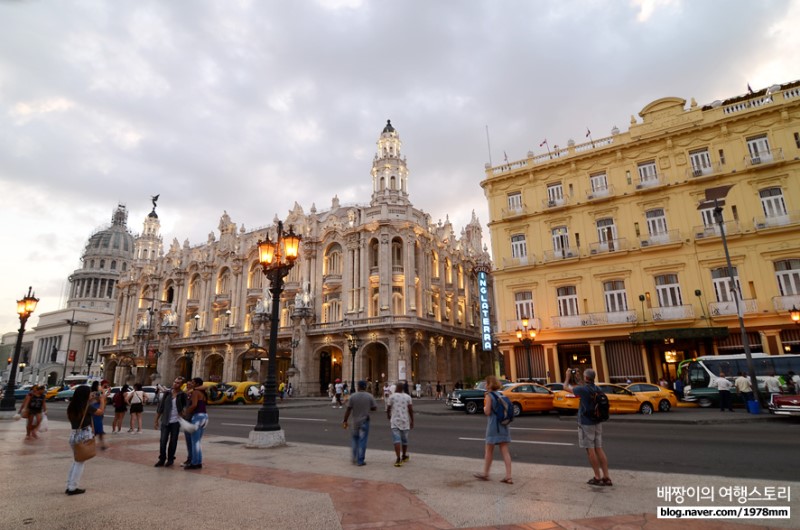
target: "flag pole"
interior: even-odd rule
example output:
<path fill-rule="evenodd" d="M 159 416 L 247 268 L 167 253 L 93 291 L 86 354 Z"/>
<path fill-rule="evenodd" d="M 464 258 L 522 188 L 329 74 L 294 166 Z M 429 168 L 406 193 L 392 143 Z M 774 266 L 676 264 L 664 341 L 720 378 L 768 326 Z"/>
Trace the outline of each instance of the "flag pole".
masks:
<path fill-rule="evenodd" d="M 491 156 L 491 150 L 489 132 L 488 125 L 486 125 L 485 128 L 486 132 L 487 144 L 489 159 L 489 164 L 491 168 L 493 166 Z"/>

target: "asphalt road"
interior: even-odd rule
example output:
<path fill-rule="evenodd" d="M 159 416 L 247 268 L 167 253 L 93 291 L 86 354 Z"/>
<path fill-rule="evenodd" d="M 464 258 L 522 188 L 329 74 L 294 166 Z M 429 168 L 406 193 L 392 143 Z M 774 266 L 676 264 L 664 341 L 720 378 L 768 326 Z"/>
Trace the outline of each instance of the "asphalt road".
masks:
<path fill-rule="evenodd" d="M 797 480 L 795 465 L 800 427 L 799 422 L 765 422 L 700 425 L 615 422 L 604 425 L 604 445 L 612 469 L 617 469 L 779 480 Z M 512 460 L 522 462 L 555 465 L 587 465 L 585 454 L 577 445 L 575 418 L 560 418 L 555 414 L 517 417 L 512 425 Z M 482 458 L 486 423 L 485 417 L 441 410 L 428 405 L 429 414 L 421 405 L 409 442 L 409 452 Z M 312 402 L 306 407 L 280 409 L 280 422 L 288 442 L 349 446 L 349 435 L 340 425 L 345 411 L 320 402 Z M 210 423 L 207 432 L 211 434 L 246 438 L 256 422 L 257 406 L 220 406 L 209 408 Z M 392 446 L 390 428 L 385 414 L 381 408 L 372 415 L 369 447 L 391 450 Z M 64 420 L 66 404 L 49 402 L 48 409 L 51 419 Z M 150 406 L 145 409 L 143 424 L 145 428 L 153 428 L 154 408 Z M 107 412 L 105 423 L 108 431 L 112 420 L 111 412 Z"/>

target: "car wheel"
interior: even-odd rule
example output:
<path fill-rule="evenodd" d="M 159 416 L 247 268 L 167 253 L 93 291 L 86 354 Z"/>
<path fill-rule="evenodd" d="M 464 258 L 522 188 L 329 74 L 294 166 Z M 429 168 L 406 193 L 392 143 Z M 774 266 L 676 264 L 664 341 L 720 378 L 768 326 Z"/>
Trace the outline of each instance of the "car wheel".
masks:
<path fill-rule="evenodd" d="M 476 414 L 478 409 L 478 407 L 477 403 L 473 401 L 468 401 L 465 406 L 465 410 L 467 414 Z"/>
<path fill-rule="evenodd" d="M 669 412 L 671 408 L 671 403 L 667 400 L 661 400 L 659 404 L 659 411 L 662 412 Z"/>
<path fill-rule="evenodd" d="M 653 406 L 649 402 L 645 402 L 644 404 L 643 402 L 640 408 L 640 412 L 643 414 L 648 415 L 653 413 Z"/>
<path fill-rule="evenodd" d="M 517 417 L 521 415 L 522 411 L 521 405 L 517 403 L 513 403 L 513 411 L 514 417 Z"/>
<path fill-rule="evenodd" d="M 697 402 L 700 407 L 705 408 L 711 407 L 713 405 L 713 401 L 709 398 L 703 397 L 704 398 L 699 398 Z"/>

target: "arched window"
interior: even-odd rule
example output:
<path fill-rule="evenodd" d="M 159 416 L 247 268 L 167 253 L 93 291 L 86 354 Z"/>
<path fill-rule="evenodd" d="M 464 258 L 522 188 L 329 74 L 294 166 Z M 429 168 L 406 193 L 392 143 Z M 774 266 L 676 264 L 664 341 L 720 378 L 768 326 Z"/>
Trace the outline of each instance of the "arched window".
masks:
<path fill-rule="evenodd" d="M 396 182 L 396 178 L 393 174 L 390 179 L 390 188 L 391 190 L 395 190 L 397 189 Z"/>
<path fill-rule="evenodd" d="M 112 260 L 110 266 L 110 270 L 116 270 L 117 266 L 117 262 L 114 260 Z"/>
<path fill-rule="evenodd" d="M 105 260 L 101 259 L 100 262 L 100 269 L 104 269 L 105 267 Z"/>
<path fill-rule="evenodd" d="M 127 263 L 123 262 L 122 265 L 122 269 L 121 269 L 124 273 L 127 269 Z"/>
<path fill-rule="evenodd" d="M 393 286 L 392 291 L 392 306 L 393 314 L 397 316 L 405 314 L 405 310 L 403 290 L 403 286 Z"/>
<path fill-rule="evenodd" d="M 369 253 L 370 268 L 377 270 L 379 266 L 379 244 L 377 240 L 374 239 L 370 242 Z"/>
<path fill-rule="evenodd" d="M 438 254 L 435 250 L 431 252 L 431 275 L 433 279 L 437 279 L 440 277 L 439 266 L 439 259 Z"/>
<path fill-rule="evenodd" d="M 403 242 L 398 238 L 392 239 L 392 265 L 395 272 L 401 272 L 403 269 Z"/>
<path fill-rule="evenodd" d="M 230 288 L 231 290 L 230 281 L 230 270 L 226 268 L 221 271 L 218 279 L 217 286 L 216 294 L 230 294 Z"/>
<path fill-rule="evenodd" d="M 342 252 L 340 244 L 333 244 L 327 249 L 323 263 L 324 272 L 323 275 L 342 275 Z"/>
<path fill-rule="evenodd" d="M 255 261 L 251 266 L 248 273 L 248 289 L 261 289 L 263 284 L 262 281 L 263 275 L 262 268 L 259 262 Z"/>
<path fill-rule="evenodd" d="M 196 300 L 200 298 L 200 276 L 196 273 L 191 279 L 189 283 L 188 295 L 188 299 Z"/>
<path fill-rule="evenodd" d="M 452 284 L 452 267 L 451 262 L 449 258 L 445 258 L 445 275 L 446 275 L 445 279 L 446 283 L 451 284 Z"/>

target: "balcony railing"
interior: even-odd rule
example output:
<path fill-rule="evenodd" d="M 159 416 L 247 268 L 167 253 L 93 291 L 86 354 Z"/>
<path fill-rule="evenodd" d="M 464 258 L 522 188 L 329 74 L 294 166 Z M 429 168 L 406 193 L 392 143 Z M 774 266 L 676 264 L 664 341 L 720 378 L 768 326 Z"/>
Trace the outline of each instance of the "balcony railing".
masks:
<path fill-rule="evenodd" d="M 772 298 L 774 307 L 777 311 L 790 311 L 794 308 L 800 308 L 800 295 L 789 295 L 785 296 L 777 296 Z"/>
<path fill-rule="evenodd" d="M 551 323 L 554 328 L 562 328 L 573 327 L 610 325 L 632 323 L 639 321 L 635 311 L 629 311 L 611 312 L 589 313 L 581 315 L 551 317 Z"/>
<path fill-rule="evenodd" d="M 653 176 L 648 176 L 647 179 L 641 179 L 636 185 L 637 190 L 653 188 L 658 187 L 666 183 L 666 174 L 660 172 Z"/>
<path fill-rule="evenodd" d="M 731 300 L 732 301 L 718 302 L 713 302 L 709 303 L 709 312 L 712 317 L 721 316 L 735 315 L 737 314 L 735 301 Z M 758 310 L 757 300 L 753 299 L 745 299 L 740 301 L 743 313 L 756 313 Z"/>
<path fill-rule="evenodd" d="M 782 148 L 777 148 L 767 152 L 760 153 L 756 156 L 746 156 L 744 160 L 746 167 L 752 167 L 761 165 L 765 165 L 783 160 Z"/>
<path fill-rule="evenodd" d="M 546 262 L 556 261 L 574 258 L 578 258 L 580 252 L 576 249 L 561 249 L 559 250 L 548 250 L 544 252 L 543 257 L 543 261 Z"/>
<path fill-rule="evenodd" d="M 551 199 L 543 199 L 542 204 L 543 208 L 548 209 L 557 208 L 569 205 L 571 202 L 571 197 L 565 196 L 561 198 Z"/>
<path fill-rule="evenodd" d="M 609 197 L 614 195 L 613 186 L 609 185 L 604 188 L 599 188 L 591 190 L 587 190 L 586 199 L 589 200 L 594 200 Z"/>
<path fill-rule="evenodd" d="M 517 208 L 501 209 L 501 218 L 506 219 L 529 214 L 528 213 L 528 209 L 526 205 L 522 205 L 521 207 Z"/>
<path fill-rule="evenodd" d="M 678 229 L 674 229 L 658 234 L 649 235 L 647 238 L 640 241 L 640 246 L 643 248 L 670 244 L 673 243 L 677 243 L 681 241 L 680 234 Z"/>
<path fill-rule="evenodd" d="M 721 236 L 719 225 L 713 224 L 715 225 L 698 225 L 693 227 L 694 236 L 696 240 Z M 728 221 L 723 223 L 726 235 L 739 234 L 741 231 L 738 221 Z"/>
<path fill-rule="evenodd" d="M 503 258 L 503 264 L 504 268 L 516 267 L 523 266 L 533 265 L 535 261 L 533 255 L 529 255 L 525 257 L 513 258 Z"/>
<path fill-rule="evenodd" d="M 523 330 L 523 325 L 522 320 L 505 320 L 505 328 L 500 331 L 510 332 L 514 332 L 518 328 Z M 537 330 L 541 329 L 541 320 L 538 318 L 529 318 L 528 321 L 528 328 Z"/>
<path fill-rule="evenodd" d="M 629 246 L 627 239 L 623 238 L 616 239 L 600 242 L 591 243 L 589 247 L 589 254 L 594 255 L 610 253 L 628 250 Z"/>
<path fill-rule="evenodd" d="M 695 167 L 690 167 L 686 169 L 686 178 L 699 178 L 713 175 L 718 174 L 724 171 L 724 166 L 719 163 L 715 163 L 711 165 L 712 166 L 699 168 Z"/>
<path fill-rule="evenodd" d="M 651 310 L 652 318 L 654 321 L 675 320 L 694 318 L 694 313 L 693 306 L 689 305 L 681 305 L 679 306 L 673 306 L 653 308 Z"/>
<path fill-rule="evenodd" d="M 790 211 L 781 215 L 756 217 L 753 219 L 754 227 L 757 231 L 800 223 L 800 211 Z"/>

